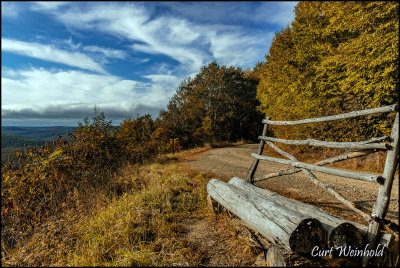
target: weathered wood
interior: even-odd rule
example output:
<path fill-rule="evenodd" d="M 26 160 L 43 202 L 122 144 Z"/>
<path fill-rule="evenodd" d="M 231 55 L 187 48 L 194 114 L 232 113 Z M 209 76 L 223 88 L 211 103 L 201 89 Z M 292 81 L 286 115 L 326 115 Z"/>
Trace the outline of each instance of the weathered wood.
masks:
<path fill-rule="evenodd" d="M 207 195 L 207 204 L 209 209 L 215 214 L 218 214 L 216 213 L 220 212 L 220 208 L 218 202 L 216 202 L 216 201 L 212 199 L 210 195 Z"/>
<path fill-rule="evenodd" d="M 248 171 L 246 178 L 248 182 L 253 182 L 254 175 L 258 165 L 259 161 L 258 159 L 255 159 L 252 165 Z M 265 141 L 261 139 L 257 153 L 261 155 L 262 154 L 265 143 Z M 267 133 L 268 125 L 266 124 L 264 124 L 262 134 L 264 137 Z M 266 117 L 266 119 L 271 119 L 268 117 Z"/>
<path fill-rule="evenodd" d="M 374 153 L 382 150 L 362 150 L 364 151 L 360 151 L 346 152 L 340 155 L 322 160 L 315 163 L 313 164 L 316 165 L 322 166 L 324 165 L 333 163 L 350 159 L 352 159 L 364 156 L 369 154 Z"/>
<path fill-rule="evenodd" d="M 329 116 L 317 118 L 313 118 L 293 121 L 272 121 L 268 119 L 261 120 L 263 121 L 261 122 L 265 124 L 276 125 L 296 125 L 309 123 L 326 122 L 331 121 L 356 117 L 364 115 L 374 114 L 381 113 L 398 111 L 398 106 L 399 105 L 395 104 L 393 105 L 370 109 L 355 111 L 347 113 Z"/>
<path fill-rule="evenodd" d="M 276 158 L 260 155 L 252 153 L 251 156 L 257 159 L 263 160 L 267 160 L 273 162 L 291 165 L 300 168 L 304 168 L 329 174 L 360 180 L 379 183 L 383 183 L 384 180 L 382 176 L 375 175 L 371 174 L 361 173 L 349 171 L 318 166 L 302 162 L 297 162 L 295 161 Z"/>
<path fill-rule="evenodd" d="M 379 188 L 377 198 L 372 210 L 372 217 L 376 219 L 370 223 L 369 227 L 367 240 L 372 248 L 375 246 L 377 239 L 379 239 L 379 231 L 381 228 L 381 221 L 386 215 L 389 204 L 391 191 L 395 172 L 398 164 L 399 150 L 399 113 L 397 113 L 394 121 L 392 130 L 391 135 L 392 140 L 391 144 L 393 148 L 393 150 L 388 151 L 386 159 L 385 166 L 383 174 L 385 181 Z M 363 260 L 363 265 L 366 266 L 370 258 L 367 255 Z"/>
<path fill-rule="evenodd" d="M 318 186 L 323 188 L 324 189 L 330 194 L 333 196 L 343 204 L 349 208 L 363 217 L 363 219 L 367 221 L 367 222 L 371 221 L 371 216 L 366 213 L 356 208 L 354 203 L 348 200 L 343 196 L 337 192 L 331 187 L 327 184 L 322 182 L 316 178 L 316 177 L 312 172 L 308 170 L 303 168 L 304 169 L 301 169 L 305 175 L 309 178 L 311 182 Z M 281 149 L 273 143 L 269 141 L 266 141 L 267 144 L 277 152 L 293 161 L 298 161 L 298 159 L 289 153 L 286 152 Z"/>
<path fill-rule="evenodd" d="M 354 249 L 357 248 L 361 248 L 364 244 L 364 239 L 362 235 L 361 231 L 352 224 L 346 222 L 339 225 L 332 230 L 329 235 L 328 240 L 328 248 L 333 248 L 335 249 L 341 247 L 347 247 L 352 246 L 350 247 Z"/>
<path fill-rule="evenodd" d="M 304 245 L 323 247 L 326 242 L 326 237 L 322 225 L 318 225 L 318 220 L 310 220 L 309 216 L 287 208 L 284 204 L 277 203 L 270 199 L 266 199 L 259 195 L 242 189 L 230 184 L 212 178 L 207 185 L 207 191 L 209 195 L 227 209 L 240 218 L 250 226 L 274 244 L 280 244 L 288 250 L 302 250 L 302 248 L 290 243 L 298 243 L 300 240 L 304 249 Z M 313 229 L 306 228 L 311 221 L 313 224 Z M 300 232 L 295 231 L 298 227 L 302 228 Z"/>
<path fill-rule="evenodd" d="M 262 140 L 269 141 L 277 142 L 285 144 L 294 145 L 302 145 L 317 146 L 330 148 L 347 149 L 377 149 L 384 150 L 389 148 L 389 145 L 385 143 L 374 143 L 370 141 L 373 140 L 378 141 L 388 139 L 388 137 L 384 137 L 374 138 L 370 140 L 366 141 L 354 142 L 336 142 L 322 141 L 313 139 L 301 140 L 288 140 L 265 136 L 259 136 L 258 138 Z"/>
<path fill-rule="evenodd" d="M 361 232 L 363 236 L 366 236 L 368 231 L 368 226 L 355 222 L 350 221 L 333 215 L 328 212 L 319 210 L 318 208 L 312 205 L 306 204 L 297 200 L 287 198 L 267 189 L 261 188 L 249 183 L 244 180 L 237 177 L 233 177 L 228 183 L 244 190 L 254 195 L 259 195 L 263 198 L 279 204 L 285 204 L 289 208 L 296 211 L 300 212 L 311 217 L 319 220 L 323 226 L 326 232 L 329 234 L 339 225 L 344 223 L 348 223 L 354 225 Z M 380 242 L 382 245 L 386 244 L 389 246 L 393 241 L 395 237 L 391 234 L 387 233 L 383 233 Z"/>
<path fill-rule="evenodd" d="M 284 170 L 266 175 L 262 178 L 254 179 L 254 175 L 257 164 L 252 171 L 249 181 L 253 182 L 272 177 L 289 174 L 302 171 L 316 184 L 322 186 L 332 194 L 340 198 L 342 197 L 326 184 L 322 183 L 316 179 L 311 170 L 344 177 L 373 182 L 377 182 L 381 184 L 379 190 L 377 200 L 372 210 L 372 217 L 363 215 L 364 219 L 369 220 L 370 223 L 368 227 L 364 226 L 358 227 L 366 237 L 370 248 L 373 248 L 378 240 L 382 245 L 382 241 L 389 245 L 393 239 L 393 236 L 385 233 L 381 233 L 382 221 L 387 213 L 395 170 L 398 164 L 399 144 L 398 138 L 399 134 L 399 115 L 397 112 L 391 135 L 390 144 L 375 142 L 382 141 L 387 137 L 374 138 L 367 141 L 348 143 L 329 142 L 310 139 L 306 140 L 287 140 L 268 137 L 263 133 L 259 139 L 271 142 L 272 141 L 298 145 L 323 146 L 332 148 L 361 149 L 388 150 L 385 166 L 384 174 L 380 176 L 324 167 L 323 165 L 347 159 L 351 156 L 358 157 L 367 154 L 364 152 L 354 152 L 331 158 L 326 159 L 318 162 L 313 165 L 311 164 L 300 162 L 290 155 L 289 160 L 280 159 L 266 156 L 262 156 L 262 152 L 250 155 L 259 160 L 265 160 L 294 166 L 295 168 Z M 261 121 L 265 124 L 276 125 L 295 125 L 320 122 L 327 122 L 335 120 L 351 118 L 359 116 L 380 113 L 398 111 L 398 104 L 394 104 L 389 106 L 346 113 L 337 115 L 293 121 L 272 121 L 268 118 Z M 350 201 L 344 199 L 344 204 L 347 205 L 355 211 L 357 210 Z M 368 262 L 368 256 L 362 260 L 364 267 Z M 339 228 L 347 230 L 344 225 Z"/>
<path fill-rule="evenodd" d="M 271 245 L 268 250 L 266 256 L 266 266 L 269 267 L 286 267 L 286 263 L 284 257 L 282 253 L 282 248 L 281 250 L 278 246 L 272 245 Z"/>
<path fill-rule="evenodd" d="M 366 150 L 364 151 L 346 152 L 340 155 L 333 157 L 329 158 L 313 163 L 313 165 L 323 166 L 324 165 L 346 160 L 351 159 L 357 158 L 369 154 L 376 152 L 378 150 Z M 264 175 L 260 178 L 254 178 L 253 182 L 255 182 L 272 178 L 284 175 L 289 175 L 297 173 L 301 171 L 301 169 L 297 168 L 290 168 L 292 169 L 288 169 L 279 171 Z"/>
<path fill-rule="evenodd" d="M 299 223 L 297 227 L 290 236 L 289 241 L 290 246 L 292 251 L 297 254 L 309 256 L 312 251 L 314 247 L 323 241 L 326 243 L 327 236 L 323 227 L 320 221 L 316 219 L 312 218 L 307 218 Z M 307 234 L 307 239 L 303 239 L 305 234 Z M 324 244 L 321 245 L 324 246 Z"/>

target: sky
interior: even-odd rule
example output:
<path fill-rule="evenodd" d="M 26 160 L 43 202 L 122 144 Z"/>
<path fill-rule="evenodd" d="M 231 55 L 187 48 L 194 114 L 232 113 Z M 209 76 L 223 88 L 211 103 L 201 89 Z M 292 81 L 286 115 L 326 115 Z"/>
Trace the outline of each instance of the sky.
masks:
<path fill-rule="evenodd" d="M 91 118 L 95 104 L 115 126 L 127 118 L 150 113 L 156 119 L 160 110 L 165 108 L 181 82 L 188 77 L 194 77 L 202 67 L 214 61 L 221 65 L 252 69 L 259 60 L 264 62 L 275 33 L 289 25 L 294 18 L 294 8 L 297 2 L 164 2 L 91 2 L 13 2 L 1 1 L 1 102 L 2 126 L 75 126 L 86 117 Z"/>

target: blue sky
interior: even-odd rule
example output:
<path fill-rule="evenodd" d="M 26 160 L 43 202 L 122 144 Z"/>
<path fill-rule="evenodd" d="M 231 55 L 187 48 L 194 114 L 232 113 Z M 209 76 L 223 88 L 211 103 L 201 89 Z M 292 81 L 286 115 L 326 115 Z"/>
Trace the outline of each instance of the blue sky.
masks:
<path fill-rule="evenodd" d="M 294 18 L 294 8 L 297 2 L 26 2 L 3 2 L 1 14 L 2 30 L 1 50 L 2 62 L 2 125 L 48 126 L 59 125 L 74 126 L 86 116 L 90 116 L 96 104 L 116 126 L 125 118 L 150 113 L 155 118 L 161 109 L 165 107 L 181 81 L 198 73 L 201 67 L 215 61 L 221 65 L 251 68 L 259 61 L 264 61 L 275 33 L 288 25 Z"/>

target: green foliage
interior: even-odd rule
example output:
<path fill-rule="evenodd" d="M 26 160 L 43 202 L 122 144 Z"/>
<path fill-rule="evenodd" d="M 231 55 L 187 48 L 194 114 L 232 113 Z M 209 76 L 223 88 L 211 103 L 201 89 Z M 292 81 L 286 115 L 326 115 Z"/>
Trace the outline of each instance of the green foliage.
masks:
<path fill-rule="evenodd" d="M 291 25 L 276 34 L 274 38 L 265 62 L 260 69 L 261 76 L 257 91 L 257 97 L 260 101 L 259 109 L 274 120 L 294 120 L 335 114 L 357 110 L 378 107 L 398 102 L 398 71 L 399 19 L 397 2 L 299 2 L 295 9 L 295 18 Z M 298 127 L 289 133 L 287 128 L 276 129 L 275 133 L 281 137 L 303 138 L 312 136 L 333 139 L 339 136 L 346 140 L 355 140 L 378 135 L 389 135 L 393 118 L 383 115 L 366 118 L 360 118 L 339 122 Z"/>
<path fill-rule="evenodd" d="M 121 127 L 118 131 L 116 136 L 121 147 L 125 154 L 129 156 L 129 161 L 136 163 L 143 163 L 144 159 L 156 156 L 158 152 L 157 141 L 153 138 L 153 133 L 155 130 L 154 122 L 149 114 L 138 117 L 134 120 L 130 118 L 126 119 L 121 123 Z"/>
<path fill-rule="evenodd" d="M 99 112 L 98 108 L 95 106 L 92 119 L 85 118 L 83 124 L 79 122 L 76 132 L 73 138 L 73 142 L 68 144 L 68 155 L 72 157 L 75 161 L 74 166 L 79 172 L 83 172 L 84 176 L 90 176 L 90 180 L 94 183 L 98 183 L 103 184 L 105 179 L 102 171 L 105 169 L 112 171 L 119 167 L 123 154 L 116 136 L 116 130 L 112 127 L 111 122 L 106 120 L 103 112 Z"/>
<path fill-rule="evenodd" d="M 66 137 L 68 133 L 75 131 L 76 127 L 57 126 L 47 127 L 26 127 L 22 126 L 18 127 L 14 126 L 1 126 L 2 134 L 11 134 L 20 137 L 32 139 L 41 141 L 45 142 L 46 141 L 52 141 L 59 136 Z M 2 142 L 2 148 L 6 147 Z"/>
<path fill-rule="evenodd" d="M 157 122 L 165 141 L 175 137 L 179 138 L 183 147 L 186 148 L 196 145 L 201 145 L 207 142 L 216 142 L 227 141 L 234 142 L 242 139 L 249 140 L 255 140 L 257 136 L 257 132 L 262 118 L 260 113 L 256 111 L 255 107 L 259 104 L 256 98 L 256 86 L 258 82 L 257 76 L 249 72 L 243 71 L 239 68 L 220 66 L 214 62 L 204 66 L 194 79 L 188 79 L 182 82 L 176 93 L 170 101 L 166 111 L 162 111 Z"/>
<path fill-rule="evenodd" d="M 1 138 L 1 143 L 2 149 L 5 148 L 16 147 L 35 146 L 39 146 L 44 144 L 46 142 L 29 138 L 21 137 L 12 134 L 4 133 L 2 131 Z"/>

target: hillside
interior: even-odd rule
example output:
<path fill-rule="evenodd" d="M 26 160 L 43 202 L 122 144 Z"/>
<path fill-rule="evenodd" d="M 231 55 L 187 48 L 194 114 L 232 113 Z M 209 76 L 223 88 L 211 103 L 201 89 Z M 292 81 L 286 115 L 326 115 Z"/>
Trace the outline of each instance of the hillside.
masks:
<path fill-rule="evenodd" d="M 70 197 L 59 206 L 62 213 L 47 219 L 32 231 L 25 243 L 22 243 L 2 256 L 2 263 L 6 266 L 62 266 L 67 265 L 80 266 L 237 266 L 262 264 L 259 259 L 264 255 L 251 240 L 240 235 L 229 220 L 228 213 L 215 216 L 207 209 L 206 194 L 206 184 L 212 178 L 207 174 L 181 166 L 179 158 L 186 155 L 197 155 L 196 151 L 186 152 L 177 157 L 158 157 L 155 163 L 140 165 L 130 165 L 123 167 L 111 182 L 113 186 L 107 189 L 95 188 L 74 190 Z"/>
<path fill-rule="evenodd" d="M 1 126 L 1 164 L 3 165 L 7 162 L 16 159 L 15 154 L 24 150 L 28 147 L 42 146 L 47 142 L 55 140 L 59 136 L 65 137 L 69 133 L 77 129 L 74 127 L 59 126 L 49 127 L 28 127 L 6 126 Z"/>
<path fill-rule="evenodd" d="M 1 138 L 1 145 L 2 149 L 5 148 L 25 147 L 28 146 L 39 146 L 44 144 L 45 142 L 41 140 L 19 136 L 17 136 L 13 134 L 6 133 L 2 133 Z"/>
<path fill-rule="evenodd" d="M 27 127 L 5 126 L 1 126 L 2 135 L 2 139 L 4 134 L 10 134 L 19 137 L 27 138 L 39 141 L 51 141 L 60 136 L 64 136 L 67 134 L 76 130 L 76 127 L 59 126 L 45 127 Z M 6 147 L 3 144 L 3 139 L 2 142 L 2 147 Z M 10 147 L 20 147 L 15 145 L 16 146 L 7 146 Z"/>

